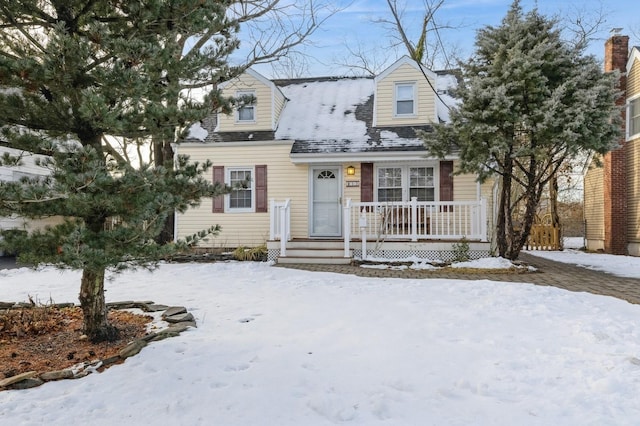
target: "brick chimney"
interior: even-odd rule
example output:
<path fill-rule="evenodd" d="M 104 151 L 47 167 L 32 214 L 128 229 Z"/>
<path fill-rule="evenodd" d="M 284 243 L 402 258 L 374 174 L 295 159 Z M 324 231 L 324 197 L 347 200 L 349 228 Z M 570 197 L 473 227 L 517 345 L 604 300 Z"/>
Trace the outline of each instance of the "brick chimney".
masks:
<path fill-rule="evenodd" d="M 628 43 L 629 37 L 617 34 L 613 34 L 605 43 L 605 57 L 604 72 L 610 72 L 616 70 L 620 71 L 620 83 L 619 88 L 623 94 L 617 99 L 616 104 L 621 106 L 622 122 L 622 135 L 619 141 L 619 147 L 613 150 L 604 156 L 604 249 L 607 253 L 622 255 L 627 255 L 627 194 L 626 162 L 624 145 L 625 139 L 625 134 L 626 111 L 624 107 L 626 99 L 626 66 L 628 58 Z"/>

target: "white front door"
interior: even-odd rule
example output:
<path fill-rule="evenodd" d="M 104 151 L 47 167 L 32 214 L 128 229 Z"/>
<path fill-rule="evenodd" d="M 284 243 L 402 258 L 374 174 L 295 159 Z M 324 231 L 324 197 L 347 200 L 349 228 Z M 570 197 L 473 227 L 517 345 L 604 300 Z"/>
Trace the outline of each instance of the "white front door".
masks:
<path fill-rule="evenodd" d="M 318 237 L 332 237 L 341 236 L 341 169 L 338 167 L 311 168 L 311 200 L 310 235 Z"/>

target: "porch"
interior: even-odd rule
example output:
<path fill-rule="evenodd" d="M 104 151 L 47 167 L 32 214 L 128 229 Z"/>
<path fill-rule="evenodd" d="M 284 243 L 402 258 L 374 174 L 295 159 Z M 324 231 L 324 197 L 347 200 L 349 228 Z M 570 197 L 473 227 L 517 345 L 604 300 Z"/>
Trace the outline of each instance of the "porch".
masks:
<path fill-rule="evenodd" d="M 472 259 L 488 256 L 490 249 L 487 234 L 487 204 L 484 199 L 473 201 L 420 202 L 415 197 L 407 202 L 352 202 L 349 198 L 341 209 L 342 237 L 297 238 L 291 235 L 291 200 L 279 202 L 272 199 L 270 206 L 270 236 L 267 246 L 269 259 L 282 263 L 350 263 L 354 258 L 365 260 L 373 258 L 400 259 L 411 257 L 448 261 L 453 259 L 453 245 L 464 240 L 469 243 L 469 254 Z"/>

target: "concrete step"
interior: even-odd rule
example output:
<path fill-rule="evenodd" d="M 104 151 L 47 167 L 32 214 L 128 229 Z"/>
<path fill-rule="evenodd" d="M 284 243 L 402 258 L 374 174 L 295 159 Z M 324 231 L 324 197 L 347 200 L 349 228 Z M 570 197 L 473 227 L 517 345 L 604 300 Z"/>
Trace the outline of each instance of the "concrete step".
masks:
<path fill-rule="evenodd" d="M 337 257 L 314 257 L 292 256 L 285 257 L 278 257 L 277 263 L 282 264 L 344 264 L 342 265 L 350 264 L 352 260 L 351 258 Z"/>
<path fill-rule="evenodd" d="M 287 241 L 287 249 L 344 249 L 344 240 L 293 240 L 291 241 Z"/>
<path fill-rule="evenodd" d="M 313 248 L 297 248 L 287 247 L 287 252 L 286 250 L 287 257 L 291 256 L 292 257 L 344 257 L 344 249 L 335 249 Z"/>

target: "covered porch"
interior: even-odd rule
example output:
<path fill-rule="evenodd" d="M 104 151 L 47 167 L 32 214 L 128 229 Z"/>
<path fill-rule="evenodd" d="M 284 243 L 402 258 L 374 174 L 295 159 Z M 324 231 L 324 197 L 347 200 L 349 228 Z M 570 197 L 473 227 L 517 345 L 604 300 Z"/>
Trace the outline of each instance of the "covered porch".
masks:
<path fill-rule="evenodd" d="M 488 235 L 486 200 L 425 202 L 413 197 L 409 202 L 357 202 L 347 199 L 342 208 L 341 236 L 310 238 L 291 235 L 291 200 L 278 201 L 271 199 L 270 204 L 270 237 L 267 244 L 269 259 L 284 263 L 349 263 L 353 258 L 365 260 L 373 258 L 404 259 L 411 257 L 449 261 L 453 255 L 453 245 L 462 241 L 469 242 L 469 254 L 472 259 L 487 256 L 490 251 Z"/>

